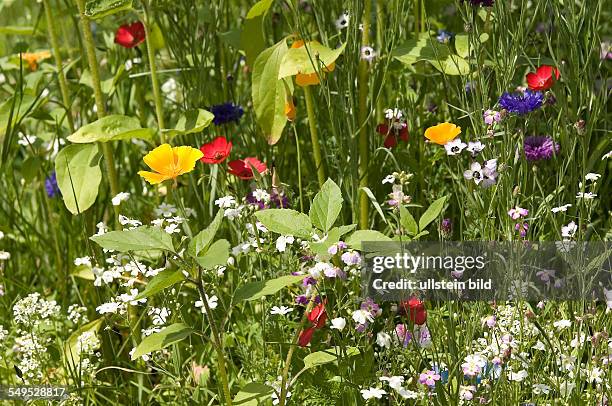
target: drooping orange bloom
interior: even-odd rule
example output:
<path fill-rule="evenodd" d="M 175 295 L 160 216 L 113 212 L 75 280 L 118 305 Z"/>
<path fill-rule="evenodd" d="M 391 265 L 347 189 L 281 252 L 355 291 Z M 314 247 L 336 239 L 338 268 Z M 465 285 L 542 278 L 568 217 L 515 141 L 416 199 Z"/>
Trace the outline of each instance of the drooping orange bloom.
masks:
<path fill-rule="evenodd" d="M 425 132 L 425 137 L 430 140 L 430 141 L 440 145 L 444 145 L 448 142 L 456 138 L 461 132 L 461 128 L 451 123 L 445 122 L 428 128 Z"/>
<path fill-rule="evenodd" d="M 21 54 L 21 58 L 28 63 L 28 65 L 31 71 L 36 71 L 38 67 L 38 63 L 43 60 L 51 57 L 51 52 L 47 50 L 31 53 L 27 52 Z"/>
<path fill-rule="evenodd" d="M 174 179 L 180 175 L 187 173 L 193 170 L 197 161 L 203 157 L 203 153 L 198 149 L 187 146 L 172 147 L 168 144 L 162 144 L 147 154 L 143 160 L 155 172 L 143 171 L 139 171 L 138 174 L 151 184 L 157 184 L 169 179 Z"/>
<path fill-rule="evenodd" d="M 317 85 L 320 84 L 319 76 L 317 72 L 314 72 L 309 74 L 298 73 L 296 76 L 296 84 L 302 87 L 313 85 Z M 329 66 L 323 67 L 321 74 L 322 76 L 324 72 L 332 72 L 335 68 L 335 63 L 331 63 Z M 300 48 L 304 46 L 304 40 L 296 40 L 291 46 L 291 48 Z"/>
<path fill-rule="evenodd" d="M 291 97 L 290 95 L 285 103 L 284 111 L 285 115 L 289 121 L 294 121 L 296 117 L 296 108 Z"/>

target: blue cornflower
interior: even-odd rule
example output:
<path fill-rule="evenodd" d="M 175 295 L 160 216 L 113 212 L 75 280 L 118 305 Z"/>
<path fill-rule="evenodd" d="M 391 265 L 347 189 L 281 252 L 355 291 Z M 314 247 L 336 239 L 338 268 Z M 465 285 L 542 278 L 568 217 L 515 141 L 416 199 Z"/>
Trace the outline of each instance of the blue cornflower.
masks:
<path fill-rule="evenodd" d="M 244 111 L 242 107 L 231 102 L 221 104 L 217 105 L 213 105 L 210 109 L 214 116 L 213 123 L 216 125 L 226 124 L 232 122 L 238 122 L 244 113 Z"/>
<path fill-rule="evenodd" d="M 438 34 L 436 38 L 438 42 L 443 43 L 447 43 L 452 39 L 453 35 L 454 34 L 450 32 L 445 30 L 440 29 L 439 31 L 438 29 Z"/>
<path fill-rule="evenodd" d="M 46 192 L 49 198 L 53 198 L 61 194 L 57 183 L 56 173 L 52 172 L 45 180 L 45 186 Z"/>
<path fill-rule="evenodd" d="M 498 101 L 501 107 L 511 113 L 514 113 L 520 115 L 524 115 L 533 111 L 541 107 L 544 99 L 543 92 L 527 90 L 524 93 L 518 92 L 510 94 L 511 93 L 504 92 Z"/>

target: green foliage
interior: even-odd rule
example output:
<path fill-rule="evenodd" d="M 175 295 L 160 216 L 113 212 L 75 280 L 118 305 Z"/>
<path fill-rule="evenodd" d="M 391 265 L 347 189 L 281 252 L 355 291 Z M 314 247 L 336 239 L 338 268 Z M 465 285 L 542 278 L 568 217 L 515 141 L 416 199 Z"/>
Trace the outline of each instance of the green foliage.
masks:
<path fill-rule="evenodd" d="M 322 69 L 330 67 L 338 58 L 343 52 L 347 44 L 345 43 L 335 49 L 331 49 L 315 41 L 306 42 L 302 47 L 289 49 L 284 56 L 279 70 L 278 77 L 280 79 L 299 74 L 309 74 L 317 72 Z"/>
<path fill-rule="evenodd" d="M 137 295 L 136 299 L 141 299 L 150 297 L 162 291 L 167 288 L 172 286 L 184 280 L 185 279 L 181 270 L 173 271 L 175 270 L 164 270 L 151 279 L 147 284 L 145 288 L 142 292 Z"/>
<path fill-rule="evenodd" d="M 264 296 L 272 295 L 284 288 L 305 279 L 303 275 L 287 275 L 275 279 L 264 281 L 252 282 L 239 287 L 234 293 L 234 301 L 251 301 L 256 300 Z"/>
<path fill-rule="evenodd" d="M 270 231 L 283 235 L 290 235 L 298 237 L 309 238 L 312 231 L 312 225 L 308 216 L 302 213 L 289 209 L 268 209 L 266 210 L 255 212 L 255 217 Z"/>
<path fill-rule="evenodd" d="M 215 216 L 213 220 L 208 227 L 201 231 L 195 236 L 191 240 L 189 244 L 188 249 L 189 254 L 193 257 L 197 257 L 200 253 L 208 248 L 212 242 L 220 226 L 223 219 L 224 214 L 224 210 L 219 210 Z"/>
<path fill-rule="evenodd" d="M 130 140 L 135 138 L 146 139 L 152 138 L 155 133 L 153 129 L 141 128 L 139 121 L 137 118 L 120 115 L 110 115 L 85 125 L 68 137 L 68 140 L 74 143 L 82 143 L 105 142 L 120 140 Z"/>
<path fill-rule="evenodd" d="M 203 109 L 198 109 L 196 110 L 191 110 L 186 112 L 180 116 L 174 129 L 163 130 L 168 137 L 172 137 L 180 135 L 199 133 L 211 124 L 214 118 L 214 115 L 208 111 Z"/>
<path fill-rule="evenodd" d="M 441 214 L 447 199 L 447 197 L 445 196 L 434 201 L 427 209 L 419 219 L 419 230 L 422 231 Z"/>
<path fill-rule="evenodd" d="M 313 200 L 310 210 L 309 215 L 312 224 L 321 230 L 326 232 L 333 226 L 341 211 L 342 207 L 342 195 L 340 189 L 333 180 L 328 179 L 324 184 Z"/>
<path fill-rule="evenodd" d="M 162 229 L 158 227 L 150 226 L 142 226 L 131 229 L 120 231 L 112 231 L 99 235 L 95 235 L 89 238 L 105 249 L 119 251 L 119 252 L 140 251 L 163 250 L 173 252 L 174 248 L 171 236 Z"/>
<path fill-rule="evenodd" d="M 131 360 L 135 360 L 144 355 L 162 349 L 179 342 L 190 336 L 194 331 L 194 330 L 181 323 L 176 323 L 146 337 L 140 342 L 131 356 Z"/>
<path fill-rule="evenodd" d="M 243 24 L 240 40 L 242 48 L 245 52 L 247 60 L 247 63 L 253 65 L 259 53 L 265 49 L 265 39 L 263 29 L 263 21 L 269 9 L 273 2 L 273 0 L 260 0 L 250 9 Z"/>
<path fill-rule="evenodd" d="M 93 19 L 100 19 L 107 16 L 120 12 L 131 10 L 133 8 L 132 4 L 132 0 L 88 0 L 86 4 L 85 11 L 85 15 Z"/>
<path fill-rule="evenodd" d="M 336 347 L 328 349 L 311 353 L 304 357 L 304 369 L 309 369 L 314 368 L 318 366 L 327 364 L 332 362 L 336 362 L 340 358 L 346 358 L 354 356 L 359 354 L 359 349 L 355 347 L 348 347 L 344 348 Z"/>
<path fill-rule="evenodd" d="M 273 388 L 267 385 L 255 382 L 250 382 L 241 388 L 239 392 L 236 395 L 233 400 L 233 405 L 248 406 L 255 406 L 260 405 L 264 401 L 269 398 L 270 398 L 273 392 Z"/>
<path fill-rule="evenodd" d="M 99 164 L 100 156 L 97 145 L 87 144 L 85 145 L 71 145 L 61 150 L 55 159 L 55 168 L 58 186 L 67 209 L 73 214 L 79 214 L 90 208 L 94 203 L 97 197 L 102 175 Z"/>

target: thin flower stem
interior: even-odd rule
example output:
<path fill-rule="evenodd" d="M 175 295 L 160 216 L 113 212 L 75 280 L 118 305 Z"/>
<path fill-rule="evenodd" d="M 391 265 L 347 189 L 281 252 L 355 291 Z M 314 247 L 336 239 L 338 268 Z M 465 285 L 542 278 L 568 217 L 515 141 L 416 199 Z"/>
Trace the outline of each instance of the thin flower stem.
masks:
<path fill-rule="evenodd" d="M 297 331 L 292 342 L 290 347 L 286 358 L 281 380 L 281 390 L 279 398 L 279 406 L 285 406 L 286 401 L 287 387 L 287 382 L 289 370 L 293 354 L 297 346 L 300 334 L 307 319 L 308 315 L 312 309 L 317 291 L 313 289 L 313 292 L 311 296 L 303 317 L 300 327 Z"/>
<path fill-rule="evenodd" d="M 84 44 L 88 60 L 88 64 L 91 72 L 94 95 L 98 119 L 103 118 L 106 114 L 106 110 L 102 91 L 97 58 L 95 52 L 95 46 L 91 29 L 89 18 L 84 14 L 85 10 L 85 0 L 76 0 L 77 6 L 79 11 L 81 27 L 83 32 Z M 99 143 L 99 145 L 102 150 L 105 160 L 112 195 L 115 196 L 120 192 L 118 179 L 115 167 L 111 142 Z M 119 214 L 119 206 L 113 206 L 116 218 Z"/>
<path fill-rule="evenodd" d="M 296 127 L 292 125 L 295 138 L 296 145 L 297 161 L 298 183 L 299 193 L 300 211 L 304 213 L 303 200 L 302 191 L 302 187 L 301 158 L 301 152 L 299 140 Z M 282 197 L 281 200 L 282 202 Z"/>
<path fill-rule="evenodd" d="M 197 285 L 200 296 L 211 330 L 213 337 L 212 342 L 217 354 L 217 359 L 225 400 L 225 405 L 232 406 L 232 401 L 227 372 L 225 358 L 223 352 L 223 343 L 221 334 L 217 327 L 211 310 L 208 303 L 202 280 L 202 269 L 200 268 L 198 272 L 198 276 Z"/>
<path fill-rule="evenodd" d="M 43 0 L 43 4 L 45 12 L 49 37 L 52 46 L 57 72 L 59 85 L 63 103 L 66 110 L 66 117 L 68 122 L 69 128 L 72 133 L 75 131 L 74 122 L 71 110 L 71 103 L 69 91 L 63 68 L 63 62 L 60 44 L 56 28 L 51 5 L 49 0 Z"/>
<path fill-rule="evenodd" d="M 151 41 L 152 37 L 152 26 L 153 16 L 149 6 L 149 2 L 146 0 L 142 2 L 144 8 L 145 16 L 146 44 L 150 72 L 151 76 L 152 88 L 158 126 L 160 133 L 161 144 L 166 142 L 166 138 L 163 132 L 165 125 L 163 113 L 163 106 L 155 58 L 155 50 Z"/>
<path fill-rule="evenodd" d="M 369 137 L 367 122 L 369 114 L 368 110 L 369 78 L 369 62 L 362 58 L 359 65 L 358 88 L 358 122 L 360 126 L 359 139 L 359 174 L 360 182 L 359 211 L 359 227 L 362 229 L 367 229 L 369 224 L 369 199 L 363 188 L 368 186 L 369 146 Z M 371 0 L 365 0 L 364 8 L 362 37 L 361 46 L 369 46 L 370 38 L 370 20 L 372 7 Z"/>
<path fill-rule="evenodd" d="M 310 91 L 310 86 L 303 86 L 304 92 L 311 139 L 313 151 L 313 156 L 315 163 L 319 185 L 320 187 L 324 184 L 326 179 L 325 170 L 323 166 L 322 158 L 319 139 L 314 110 L 311 89 Z"/>

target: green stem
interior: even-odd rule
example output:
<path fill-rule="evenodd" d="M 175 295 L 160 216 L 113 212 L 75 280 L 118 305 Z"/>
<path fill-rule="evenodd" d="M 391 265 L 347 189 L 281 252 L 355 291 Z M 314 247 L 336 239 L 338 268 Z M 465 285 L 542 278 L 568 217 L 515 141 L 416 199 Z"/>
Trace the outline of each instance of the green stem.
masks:
<path fill-rule="evenodd" d="M 320 144 L 318 134 L 318 130 L 316 126 L 316 120 L 314 110 L 314 108 L 310 86 L 303 86 L 304 92 L 311 139 L 313 151 L 313 156 L 315 163 L 319 185 L 320 187 L 324 184 L 326 179 L 325 170 L 323 166 Z"/>
<path fill-rule="evenodd" d="M 63 103 L 66 110 L 66 116 L 71 133 L 75 132 L 74 122 L 71 110 L 71 102 L 67 83 L 63 68 L 63 63 L 60 44 L 51 7 L 50 0 L 43 0 L 49 37 L 52 47 L 58 76 L 58 80 Z"/>
<path fill-rule="evenodd" d="M 83 32 L 84 44 L 88 60 L 88 63 L 92 78 L 92 83 L 94 91 L 94 95 L 98 119 L 103 118 L 106 114 L 106 110 L 101 85 L 98 63 L 95 51 L 95 46 L 91 29 L 89 18 L 84 14 L 85 10 L 85 0 L 76 0 L 77 6 L 79 10 L 81 27 Z M 99 143 L 99 145 L 102 150 L 105 160 L 112 195 L 115 196 L 120 192 L 119 187 L 118 179 L 115 167 L 111 142 Z M 116 218 L 119 214 L 119 207 L 113 205 Z"/>
<path fill-rule="evenodd" d="M 223 344 L 221 335 L 215 323 L 211 309 L 209 307 L 202 280 L 202 272 L 201 268 L 199 270 L 197 284 L 200 296 L 211 330 L 213 337 L 212 343 L 217 353 L 217 361 L 225 399 L 225 404 L 228 406 L 232 406 L 232 401 L 227 372 L 225 358 L 223 352 Z"/>
<path fill-rule="evenodd" d="M 367 230 L 369 222 L 369 199 L 363 188 L 368 186 L 369 147 L 367 119 L 368 121 L 368 111 L 367 100 L 369 92 L 369 79 L 368 75 L 369 67 L 368 61 L 361 59 L 359 65 L 358 88 L 358 122 L 360 126 L 359 139 L 359 176 L 360 180 L 359 215 L 359 227 Z M 370 19 L 372 6 L 370 0 L 365 0 L 364 9 L 362 37 L 362 46 L 369 46 L 370 38 Z"/>
<path fill-rule="evenodd" d="M 297 130 L 294 124 L 292 125 L 295 138 L 296 146 L 297 160 L 298 182 L 299 193 L 300 211 L 304 213 L 303 201 L 302 188 L 301 159 L 301 152 Z"/>
<path fill-rule="evenodd" d="M 152 35 L 152 26 L 153 16 L 149 6 L 149 2 L 146 0 L 142 2 L 144 7 L 145 15 L 146 45 L 150 71 L 155 108 L 158 126 L 160 133 L 160 139 L 162 143 L 166 143 L 166 138 L 163 132 L 165 125 L 163 113 L 163 105 L 159 82 L 155 57 L 155 50 L 151 41 Z"/>

